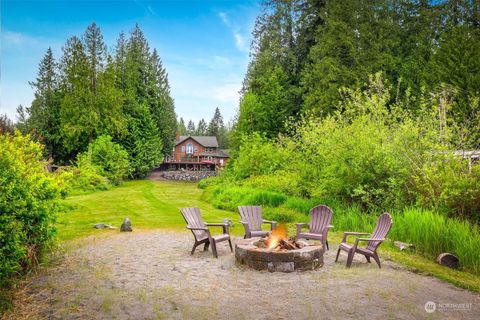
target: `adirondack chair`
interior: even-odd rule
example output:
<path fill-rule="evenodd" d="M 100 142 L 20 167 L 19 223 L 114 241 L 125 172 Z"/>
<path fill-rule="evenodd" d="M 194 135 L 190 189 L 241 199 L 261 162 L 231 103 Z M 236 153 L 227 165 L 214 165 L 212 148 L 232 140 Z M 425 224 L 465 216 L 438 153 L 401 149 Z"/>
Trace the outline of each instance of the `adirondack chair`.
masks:
<path fill-rule="evenodd" d="M 356 232 L 345 232 L 337 253 L 335 262 L 337 262 L 341 250 L 346 251 L 348 254 L 346 264 L 347 269 L 351 266 L 355 253 L 359 253 L 364 255 L 368 263 L 370 263 L 370 257 L 374 258 L 380 269 L 381 267 L 380 261 L 377 253 L 377 249 L 380 245 L 385 239 L 391 227 L 393 222 L 391 216 L 387 213 L 383 213 L 378 219 L 377 224 L 373 232 L 369 238 L 357 238 L 353 246 L 346 243 L 347 237 L 350 235 L 369 235 L 368 233 Z M 358 247 L 359 241 L 366 241 L 367 243 L 365 248 Z"/>
<path fill-rule="evenodd" d="M 276 229 L 276 222 L 262 219 L 262 206 L 240 206 L 238 207 L 241 218 L 240 224 L 241 222 L 245 229 L 245 234 L 244 238 L 263 237 L 267 235 L 269 231 L 265 231 L 261 229 L 261 224 L 270 224 L 272 230 Z"/>
<path fill-rule="evenodd" d="M 182 208 L 181 213 L 187 224 L 187 229 L 191 230 L 195 239 L 195 242 L 191 251 L 192 256 L 193 255 L 197 246 L 204 243 L 204 251 L 207 251 L 210 244 L 211 244 L 213 254 L 215 258 L 218 258 L 217 249 L 217 243 L 223 241 L 228 240 L 231 251 L 233 252 L 233 249 L 229 233 L 229 227 L 228 223 L 205 223 L 202 218 L 199 208 Z M 221 226 L 223 229 L 223 234 L 212 236 L 208 227 L 210 226 Z"/>
<path fill-rule="evenodd" d="M 332 210 L 328 207 L 324 205 L 320 205 L 310 209 L 310 224 L 302 223 L 297 223 L 296 226 L 297 231 L 296 234 L 296 238 L 298 239 L 302 238 L 307 239 L 320 240 L 325 248 L 329 249 L 327 237 L 329 228 L 334 227 L 330 223 L 333 214 Z M 302 227 L 306 226 L 310 227 L 309 228 L 309 232 L 302 232 Z"/>

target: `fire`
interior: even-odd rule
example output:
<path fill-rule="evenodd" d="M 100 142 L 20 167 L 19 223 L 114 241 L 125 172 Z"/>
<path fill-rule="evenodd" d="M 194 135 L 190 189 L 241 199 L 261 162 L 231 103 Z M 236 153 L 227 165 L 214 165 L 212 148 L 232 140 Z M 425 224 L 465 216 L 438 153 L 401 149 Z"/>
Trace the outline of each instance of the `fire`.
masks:
<path fill-rule="evenodd" d="M 285 240 L 287 239 L 287 235 L 285 227 L 282 223 L 274 230 L 272 232 L 268 239 L 268 248 L 271 249 L 275 248 L 279 244 L 281 240 Z"/>

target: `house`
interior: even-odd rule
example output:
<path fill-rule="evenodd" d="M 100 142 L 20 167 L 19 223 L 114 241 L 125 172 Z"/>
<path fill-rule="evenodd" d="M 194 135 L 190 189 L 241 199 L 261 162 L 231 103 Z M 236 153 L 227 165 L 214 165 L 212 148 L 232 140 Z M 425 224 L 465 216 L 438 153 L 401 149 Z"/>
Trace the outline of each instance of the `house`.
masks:
<path fill-rule="evenodd" d="M 229 155 L 227 151 L 219 148 L 218 142 L 216 136 L 181 136 L 177 134 L 175 140 L 175 145 L 171 156 L 167 156 L 162 166 L 162 169 L 167 170 L 180 170 L 205 171 L 215 171 L 225 166 L 229 159 Z"/>

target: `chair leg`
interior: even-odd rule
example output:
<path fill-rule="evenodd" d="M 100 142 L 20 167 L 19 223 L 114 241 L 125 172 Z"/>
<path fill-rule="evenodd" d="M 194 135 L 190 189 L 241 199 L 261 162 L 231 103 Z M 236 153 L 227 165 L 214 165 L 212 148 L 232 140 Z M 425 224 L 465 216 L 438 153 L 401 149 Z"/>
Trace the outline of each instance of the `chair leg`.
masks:
<path fill-rule="evenodd" d="M 231 251 L 232 253 L 233 251 L 233 249 L 232 244 L 230 239 L 228 240 Z"/>
<path fill-rule="evenodd" d="M 379 258 L 377 254 L 376 253 L 371 257 L 373 257 L 377 264 L 380 269 L 381 267 L 381 266 Z"/>
<path fill-rule="evenodd" d="M 328 251 L 329 249 L 329 244 L 327 239 L 326 241 L 326 247 Z"/>
<path fill-rule="evenodd" d="M 216 242 L 214 240 L 211 245 L 212 249 L 213 255 L 215 258 L 219 258 L 218 257 L 216 246 Z"/>
<path fill-rule="evenodd" d="M 204 251 L 208 251 L 209 246 L 209 242 L 206 242 L 204 245 Z"/>
<path fill-rule="evenodd" d="M 350 268 L 353 261 L 353 259 L 355 252 L 352 247 L 352 249 L 348 252 L 348 259 L 347 257 L 346 267 L 349 268 Z"/>
<path fill-rule="evenodd" d="M 336 258 L 335 261 L 336 263 L 338 260 L 341 249 L 339 248 L 337 252 Z"/>
<path fill-rule="evenodd" d="M 199 243 L 195 242 L 191 251 L 191 255 L 193 255 L 197 246 L 199 245 L 197 244 Z"/>
<path fill-rule="evenodd" d="M 368 263 L 371 263 L 370 257 L 366 255 L 365 257 Z"/>

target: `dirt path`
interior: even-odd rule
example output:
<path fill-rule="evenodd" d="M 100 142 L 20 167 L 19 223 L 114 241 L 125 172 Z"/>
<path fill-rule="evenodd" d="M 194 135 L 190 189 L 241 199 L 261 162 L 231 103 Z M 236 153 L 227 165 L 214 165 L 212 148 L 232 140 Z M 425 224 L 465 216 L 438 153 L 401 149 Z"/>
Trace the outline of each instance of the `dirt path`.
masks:
<path fill-rule="evenodd" d="M 26 303 L 15 310 L 15 318 L 73 319 L 346 319 L 480 319 L 480 296 L 439 281 L 435 278 L 422 276 L 406 271 L 389 261 L 384 261 L 384 267 L 380 270 L 373 264 L 367 264 L 360 258 L 350 270 L 344 268 L 345 255 L 340 263 L 334 264 L 335 247 L 325 254 L 325 266 L 317 271 L 285 274 L 279 273 L 259 272 L 235 265 L 235 259 L 224 243 L 219 245 L 219 259 L 213 259 L 210 252 L 197 251 L 192 257 L 189 253 L 193 237 L 187 233 L 156 232 L 120 234 L 105 238 L 86 238 L 79 247 L 68 251 L 58 266 L 33 279 L 26 289 Z M 425 311 L 426 301 L 437 302 L 437 310 L 431 314 Z M 459 311 L 463 306 L 470 310 Z"/>

